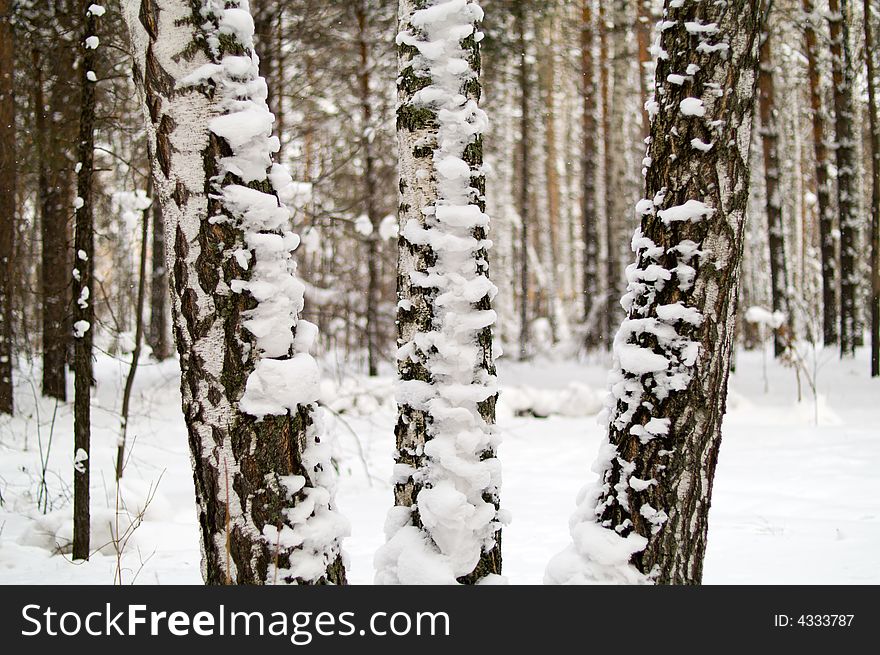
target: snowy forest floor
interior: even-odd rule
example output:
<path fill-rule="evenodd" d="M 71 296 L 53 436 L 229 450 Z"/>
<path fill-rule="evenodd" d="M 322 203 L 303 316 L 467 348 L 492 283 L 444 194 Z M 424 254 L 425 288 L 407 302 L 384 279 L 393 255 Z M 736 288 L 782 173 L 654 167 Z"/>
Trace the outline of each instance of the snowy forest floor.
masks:
<path fill-rule="evenodd" d="M 832 350 L 818 353 L 818 426 L 812 394 L 805 382 L 803 402 L 798 403 L 795 372 L 768 358 L 765 385 L 764 358 L 761 352 L 739 352 L 732 378 L 711 514 L 704 583 L 880 583 L 880 379 L 868 380 L 865 348 L 854 361 L 840 361 Z M 117 528 L 127 541 L 121 555 L 122 583 L 200 583 L 198 533 L 186 432 L 180 408 L 177 361 L 141 363 L 133 393 L 129 435 L 131 453 L 120 490 L 122 509 L 117 518 L 114 467 L 121 400 L 127 363 L 102 354 L 97 361 L 92 444 L 92 548 L 104 547 L 86 563 L 71 563 L 65 547 L 71 535 L 72 405 L 37 397 L 39 370 L 18 371 L 16 399 L 17 416 L 0 418 L 0 584 L 69 583 L 113 583 L 118 571 L 112 536 Z M 589 470 L 603 432 L 595 417 L 604 396 L 607 358 L 597 356 L 585 362 L 542 360 L 524 364 L 498 360 L 503 393 L 498 407 L 503 473 L 502 503 L 514 518 L 503 535 L 504 573 L 512 583 L 540 583 L 547 560 L 568 543 L 567 521 L 580 486 L 596 477 Z M 372 555 L 384 540 L 383 523 L 392 498 L 391 485 L 394 413 L 392 370 L 383 378 L 334 378 L 333 365 L 326 365 L 322 400 L 335 412 L 327 415 L 327 425 L 335 434 L 340 477 L 337 503 L 352 523 L 352 535 L 344 544 L 349 557 L 349 582 L 369 585 L 373 576 Z M 47 512 L 39 506 L 43 454 L 49 449 L 43 494 Z M 144 521 L 129 524 L 141 512 Z"/>

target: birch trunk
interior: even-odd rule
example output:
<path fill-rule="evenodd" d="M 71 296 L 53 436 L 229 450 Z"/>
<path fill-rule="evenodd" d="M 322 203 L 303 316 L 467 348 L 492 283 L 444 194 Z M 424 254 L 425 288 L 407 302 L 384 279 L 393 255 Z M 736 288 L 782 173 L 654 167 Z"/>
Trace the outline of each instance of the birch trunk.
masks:
<path fill-rule="evenodd" d="M 573 545 L 551 561 L 545 580 L 552 583 L 597 581 L 634 583 L 697 584 L 701 579 L 712 487 L 719 446 L 733 336 L 749 179 L 749 157 L 763 7 L 761 0 L 675 2 L 666 0 L 654 97 L 649 103 L 652 120 L 644 198 L 635 207 L 643 219 L 631 242 L 638 259 L 628 269 L 629 289 L 623 300 L 628 314 L 614 340 L 615 366 L 607 408 L 608 436 L 594 469 L 602 472 L 596 488 L 583 490 L 572 524 Z"/>
<path fill-rule="evenodd" d="M 298 318 L 304 293 L 290 255 L 299 239 L 288 230 L 289 212 L 279 203 L 275 192 L 291 183 L 287 172 L 271 160 L 280 145 L 271 135 L 272 118 L 266 103 L 267 91 L 253 52 L 253 23 L 245 2 L 126 0 L 124 11 L 135 55 L 135 76 L 143 94 L 155 185 L 163 211 L 172 291 L 174 331 L 181 363 L 183 408 L 189 434 L 203 553 L 202 574 L 207 584 L 345 584 L 340 541 L 349 529 L 334 507 L 329 435 L 323 434 L 317 404 L 318 366 L 308 354 L 316 329 Z"/>
<path fill-rule="evenodd" d="M 485 214 L 485 183 L 482 167 L 482 134 L 488 122 L 480 106 L 480 7 L 474 2 L 459 3 L 454 0 L 401 0 L 399 7 L 398 76 L 399 211 L 398 324 L 399 417 L 396 429 L 395 505 L 385 523 L 388 540 L 376 556 L 378 584 L 476 583 L 501 573 L 501 515 L 499 511 L 499 464 L 495 454 L 497 439 L 493 430 L 496 394 L 491 327 L 496 318 L 490 302 L 496 291 L 488 276 L 488 218 Z"/>

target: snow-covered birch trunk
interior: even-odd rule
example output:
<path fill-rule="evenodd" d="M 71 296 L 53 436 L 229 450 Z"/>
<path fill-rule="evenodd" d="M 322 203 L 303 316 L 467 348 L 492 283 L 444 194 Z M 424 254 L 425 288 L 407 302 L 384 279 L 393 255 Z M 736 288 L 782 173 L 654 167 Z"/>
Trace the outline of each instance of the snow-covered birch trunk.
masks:
<path fill-rule="evenodd" d="M 649 103 L 652 122 L 646 170 L 646 196 L 635 207 L 643 220 L 631 243 L 637 259 L 627 270 L 628 290 L 621 301 L 627 313 L 614 341 L 615 364 L 607 406 L 608 433 L 594 468 L 601 478 L 581 492 L 571 526 L 573 544 L 551 561 L 544 579 L 549 583 L 603 582 L 685 584 L 700 583 L 707 535 L 707 518 L 725 405 L 749 179 L 749 155 L 763 7 L 761 0 L 695 1 L 666 0 L 662 25 L 654 97 Z"/>
<path fill-rule="evenodd" d="M 479 23 L 483 10 L 470 0 L 401 0 L 399 7 L 398 135 L 400 161 L 398 311 L 398 367 L 399 371 L 395 503 L 386 522 L 387 542 L 376 555 L 378 584 L 474 583 L 497 580 L 501 569 L 499 496 L 500 468 L 495 455 L 497 439 L 493 430 L 496 389 L 491 327 L 497 317 L 490 304 L 496 290 L 488 276 L 488 216 L 484 213 L 485 187 L 482 166 L 482 135 L 488 120 L 478 105 L 480 93 Z"/>
<path fill-rule="evenodd" d="M 339 542 L 349 528 L 334 506 L 330 445 L 317 408 L 318 368 L 309 351 L 317 329 L 298 317 L 303 305 L 303 285 L 296 277 L 291 254 L 300 241 L 288 228 L 290 213 L 277 199 L 291 178 L 272 158 L 280 143 L 271 135 L 273 118 L 266 105 L 267 91 L 253 48 L 253 22 L 246 0 L 125 0 L 124 10 L 135 56 L 135 77 L 143 92 L 156 191 L 162 205 L 172 292 L 175 340 L 181 360 L 183 408 L 188 429 L 203 550 L 203 577 L 208 584 L 342 584 L 346 580 Z"/>

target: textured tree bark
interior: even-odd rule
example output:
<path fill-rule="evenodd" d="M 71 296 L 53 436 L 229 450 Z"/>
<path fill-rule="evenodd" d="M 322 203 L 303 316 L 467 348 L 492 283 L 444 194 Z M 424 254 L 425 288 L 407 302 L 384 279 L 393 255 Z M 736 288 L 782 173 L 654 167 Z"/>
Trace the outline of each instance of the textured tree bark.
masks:
<path fill-rule="evenodd" d="M 602 307 L 599 297 L 599 239 L 596 176 L 599 165 L 597 131 L 598 93 L 593 52 L 595 45 L 595 24 L 592 0 L 582 0 L 581 51 L 582 95 L 582 150 L 581 154 L 582 198 L 581 212 L 582 216 L 584 248 L 583 263 L 583 293 L 585 332 L 585 348 L 594 348 L 599 342 L 598 310 Z"/>
<path fill-rule="evenodd" d="M 168 275 L 165 244 L 164 223 L 161 205 L 157 194 L 153 193 L 151 197 L 153 201 L 150 210 L 152 215 L 151 246 L 150 307 L 150 319 L 148 341 L 154 358 L 160 362 L 171 356 L 171 345 L 169 341 L 168 313 L 169 291 Z"/>
<path fill-rule="evenodd" d="M 485 214 L 485 187 L 482 134 L 487 118 L 477 105 L 481 94 L 478 24 L 483 13 L 475 3 L 450 3 L 445 0 L 400 0 L 398 62 L 399 221 L 400 225 L 398 272 L 398 406 L 395 501 L 386 526 L 388 541 L 377 556 L 377 583 L 408 583 L 413 572 L 402 561 L 423 561 L 432 580 L 472 584 L 501 571 L 501 526 L 499 517 L 498 470 L 494 432 L 496 390 L 491 327 L 496 317 L 490 302 L 496 291 L 488 276 L 488 218 Z M 467 61 L 467 68 L 447 77 L 450 62 Z M 449 522 L 464 516 L 472 517 L 450 531 Z M 456 505 L 447 517 L 448 503 Z"/>
<path fill-rule="evenodd" d="M 666 0 L 654 95 L 649 104 L 653 113 L 644 198 L 635 207 L 643 219 L 632 240 L 637 261 L 628 268 L 628 291 L 622 301 L 628 312 L 615 339 L 615 364 L 607 406 L 608 442 L 602 446 L 596 468 L 602 472 L 595 490 L 583 492 L 571 527 L 574 544 L 551 562 L 546 579 L 551 582 L 591 579 L 668 584 L 698 584 L 701 580 L 711 492 L 721 435 L 734 327 L 749 180 L 749 159 L 763 7 L 761 0 L 702 0 L 684 3 Z"/>
<path fill-rule="evenodd" d="M 90 484 L 91 388 L 93 381 L 92 357 L 94 324 L 93 262 L 94 258 L 93 193 L 94 143 L 96 100 L 96 81 L 92 79 L 97 63 L 96 46 L 91 45 L 90 38 L 97 36 L 97 17 L 90 9 L 91 0 L 79 0 L 78 15 L 81 22 L 80 95 L 80 112 L 77 164 L 77 199 L 74 205 L 75 221 L 73 296 L 74 369 L 75 377 L 74 426 L 73 559 L 88 559 L 90 543 Z"/>
<path fill-rule="evenodd" d="M 834 214 L 831 202 L 828 149 L 826 143 L 826 133 L 827 113 L 824 105 L 818 61 L 817 38 L 814 23 L 817 19 L 814 13 L 815 8 L 812 0 L 803 0 L 804 22 L 804 52 L 807 60 L 811 105 L 815 167 L 817 204 L 819 219 L 820 251 L 821 255 L 823 312 L 823 340 L 826 347 L 838 343 L 837 265 L 834 232 Z"/>
<path fill-rule="evenodd" d="M 13 321 L 14 273 L 13 266 L 15 247 L 17 165 L 16 128 L 14 87 L 15 57 L 15 42 L 11 0 L 0 0 L 0 413 L 13 414 Z"/>
<path fill-rule="evenodd" d="M 779 183 L 780 167 L 778 152 L 779 133 L 776 117 L 775 92 L 773 76 L 773 62 L 770 32 L 766 32 L 763 38 L 760 51 L 759 101 L 766 196 L 766 209 L 770 262 L 772 309 L 786 315 L 786 325 L 790 324 L 784 230 Z M 786 337 L 777 330 L 774 337 L 774 350 L 777 357 L 781 355 L 785 349 Z"/>
<path fill-rule="evenodd" d="M 380 354 L 379 316 L 380 290 L 381 281 L 379 256 L 380 237 L 379 230 L 381 218 L 376 206 L 375 156 L 373 150 L 373 139 L 370 131 L 374 128 L 373 123 L 369 46 L 367 39 L 367 31 L 368 9 L 362 0 L 355 10 L 358 27 L 358 46 L 360 62 L 359 85 L 362 127 L 362 149 L 364 168 L 362 180 L 364 209 L 372 228 L 367 240 L 367 262 L 368 270 L 366 316 L 366 328 L 369 376 L 378 375 L 378 362 Z"/>
<path fill-rule="evenodd" d="M 65 156 L 66 136 L 58 117 L 67 115 L 73 105 L 71 95 L 57 79 L 49 84 L 48 106 L 44 94 L 45 54 L 34 49 L 33 54 L 36 74 L 34 93 L 38 145 L 40 202 L 42 326 L 42 347 L 43 355 L 42 394 L 62 401 L 66 400 L 66 374 L 70 332 L 69 313 L 70 292 L 68 272 L 70 268 L 69 247 L 70 180 L 67 160 Z M 73 62 L 63 44 L 53 49 L 53 70 L 72 70 Z"/>
<path fill-rule="evenodd" d="M 516 32 L 520 51 L 519 60 L 520 121 L 519 150 L 520 173 L 517 211 L 520 219 L 520 315 L 519 360 L 526 360 L 530 355 L 531 342 L 530 333 L 531 307 L 529 259 L 531 210 L 530 175 L 530 107 L 531 84 L 528 61 L 528 48 L 526 39 L 527 25 L 527 11 L 522 3 L 517 3 L 514 16 Z"/>
<path fill-rule="evenodd" d="M 842 356 L 854 356 L 858 327 L 856 300 L 859 280 L 858 261 L 859 234 L 858 191 L 856 178 L 857 166 L 853 128 L 855 119 L 853 92 L 854 81 L 849 44 L 849 21 L 847 0 L 829 0 L 829 12 L 827 16 L 830 30 L 832 61 L 832 75 L 834 87 L 835 127 L 835 150 L 837 170 L 837 191 L 840 237 L 840 344 Z"/>
<path fill-rule="evenodd" d="M 871 209 L 871 309 L 871 376 L 880 376 L 880 117 L 878 107 L 878 67 L 874 27 L 875 18 L 872 13 L 870 0 L 864 0 L 865 55 L 867 72 L 868 106 L 872 168 Z"/>
<path fill-rule="evenodd" d="M 283 228 L 287 213 L 278 203 L 275 189 L 291 181 L 282 168 L 270 162 L 278 144 L 271 137 L 265 85 L 257 71 L 252 42 L 252 21 L 245 4 L 228 0 L 224 5 L 188 0 L 128 0 L 123 8 L 135 56 L 135 78 L 142 89 L 155 183 L 163 212 L 172 290 L 174 330 L 181 363 L 183 408 L 188 430 L 203 551 L 202 572 L 207 584 L 345 584 L 345 575 L 339 540 L 347 528 L 335 511 L 332 493 L 332 471 L 316 404 L 317 368 L 308 355 L 312 329 L 297 317 L 302 308 L 302 285 L 295 277 L 290 252 L 298 240 Z M 267 389 L 270 407 L 262 411 L 249 393 L 263 385 L 262 372 L 281 371 L 272 386 L 284 386 L 292 366 L 314 378 L 278 406 L 280 389 Z M 249 399 L 250 414 L 241 407 Z"/>

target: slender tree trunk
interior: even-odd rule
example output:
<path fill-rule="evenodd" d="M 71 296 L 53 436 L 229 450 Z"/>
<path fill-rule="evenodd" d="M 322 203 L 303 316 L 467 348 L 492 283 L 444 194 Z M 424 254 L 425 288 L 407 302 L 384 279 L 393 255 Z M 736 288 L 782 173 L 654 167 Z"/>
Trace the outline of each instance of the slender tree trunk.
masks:
<path fill-rule="evenodd" d="M 638 260 L 630 270 L 626 316 L 615 339 L 615 365 L 608 408 L 608 442 L 602 446 L 596 467 L 603 472 L 592 493 L 585 493 L 571 525 L 574 544 L 551 561 L 546 577 L 547 582 L 654 582 L 664 584 L 695 584 L 701 581 L 710 500 L 724 411 L 735 318 L 749 180 L 749 152 L 763 10 L 760 0 L 700 0 L 684 3 L 666 0 L 661 46 L 667 57 L 658 58 L 655 91 L 657 111 L 653 118 L 644 198 L 636 206 L 643 219 L 633 241 Z M 693 70 L 683 85 L 668 81 L 669 74 Z M 714 146 L 708 149 L 694 148 L 693 139 Z"/>
<path fill-rule="evenodd" d="M 831 199 L 829 171 L 830 164 L 826 142 L 826 112 L 822 95 L 818 57 L 817 37 L 814 24 L 817 19 L 814 13 L 815 8 L 812 0 L 803 0 L 805 56 L 807 60 L 811 105 L 817 200 L 822 276 L 823 322 L 823 341 L 826 346 L 836 344 L 838 340 L 837 268 L 834 233 L 834 214 Z"/>
<path fill-rule="evenodd" d="M 786 315 L 785 325 L 790 327 L 789 305 L 787 294 L 787 273 L 781 193 L 779 182 L 780 166 L 778 151 L 779 138 L 773 74 L 773 63 L 770 33 L 766 32 L 763 38 L 760 52 L 759 101 L 766 195 L 766 204 L 771 282 L 772 309 Z M 784 353 L 786 337 L 777 330 L 774 339 L 774 350 L 777 357 Z"/>
<path fill-rule="evenodd" d="M 615 209 L 620 203 L 615 194 L 620 189 L 618 175 L 622 167 L 620 161 L 624 154 L 620 149 L 623 141 L 623 135 L 615 133 L 611 75 L 618 70 L 613 58 L 613 44 L 609 44 L 609 31 L 613 28 L 612 21 L 616 16 L 614 10 L 618 3 L 609 8 L 605 2 L 600 2 L 599 11 L 600 35 L 600 91 L 603 108 L 602 112 L 604 196 L 605 250 L 605 288 L 602 332 L 606 349 L 611 350 L 614 332 L 618 323 L 619 301 L 620 295 L 618 288 L 620 278 L 618 219 Z M 614 78 L 614 84 L 621 84 L 622 80 Z M 607 15 L 611 9 L 611 18 Z"/>
<path fill-rule="evenodd" d="M 639 88 L 641 96 L 643 136 L 647 137 L 650 133 L 650 118 L 645 105 L 648 99 L 651 86 L 650 80 L 653 76 L 650 70 L 653 63 L 650 51 L 652 30 L 654 18 L 652 10 L 652 0 L 637 0 L 637 20 L 636 29 L 639 64 Z"/>
<path fill-rule="evenodd" d="M 139 261 L 138 284 L 135 314 L 135 343 L 129 368 L 124 387 L 122 401 L 120 435 L 118 443 L 115 470 L 115 475 L 117 482 L 123 476 L 125 465 L 125 457 L 131 396 L 139 362 L 144 334 L 144 322 L 143 318 L 145 302 L 146 272 L 146 264 L 149 239 L 150 214 L 153 213 L 153 205 L 159 203 L 153 190 L 152 176 L 148 175 L 146 194 L 152 201 L 151 206 L 143 210 L 142 215 L 140 256 Z"/>
<path fill-rule="evenodd" d="M 15 275 L 13 266 L 15 249 L 17 161 L 14 77 L 15 44 L 11 0 L 0 0 L 0 413 L 13 414 L 13 304 Z"/>
<path fill-rule="evenodd" d="M 567 331 L 567 322 L 564 312 L 563 289 L 559 282 L 560 270 L 565 264 L 561 254 L 561 235 L 560 180 L 558 164 L 556 88 L 557 82 L 557 75 L 554 46 L 554 38 L 558 31 L 557 23 L 551 14 L 546 19 L 545 30 L 549 37 L 544 41 L 543 70 L 541 77 L 545 146 L 544 169 L 546 189 L 546 203 L 548 235 L 547 248 L 541 253 L 547 260 L 547 287 L 548 315 L 550 319 L 554 342 L 558 341 Z"/>
<path fill-rule="evenodd" d="M 358 27 L 359 71 L 359 85 L 362 127 L 362 150 L 364 169 L 362 178 L 364 208 L 372 229 L 367 239 L 367 260 L 368 271 L 366 317 L 366 328 L 369 376 L 378 375 L 378 362 L 380 354 L 379 309 L 381 285 L 380 262 L 380 217 L 376 205 L 375 156 L 373 150 L 373 120 L 369 50 L 367 29 L 368 9 L 365 2 L 361 0 L 355 10 Z"/>
<path fill-rule="evenodd" d="M 97 61 L 97 46 L 92 42 L 97 36 L 97 17 L 90 8 L 91 0 L 79 0 L 79 16 L 82 23 L 82 55 L 80 59 L 81 109 L 78 144 L 77 197 L 75 204 L 75 261 L 73 279 L 74 304 L 73 311 L 75 392 L 74 409 L 74 462 L 73 559 L 88 559 L 90 542 L 90 483 L 91 389 L 93 378 L 92 354 L 94 327 L 94 299 L 93 282 L 94 264 L 93 187 L 96 90 L 95 70 Z"/>
<path fill-rule="evenodd" d="M 152 224 L 150 302 L 150 320 L 148 341 L 154 358 L 160 362 L 171 356 L 171 345 L 169 341 L 168 320 L 168 305 L 169 297 L 168 274 L 166 259 L 164 224 L 162 209 L 157 195 L 154 191 L 151 195 L 152 202 L 150 210 L 152 214 Z"/>
<path fill-rule="evenodd" d="M 854 125 L 853 73 L 849 44 L 849 21 L 847 0 L 829 0 L 829 12 L 827 16 L 830 27 L 835 114 L 835 148 L 837 171 L 837 191 L 840 232 L 840 343 L 842 356 L 854 355 L 858 328 L 856 301 L 859 278 L 857 250 L 859 246 L 858 192 L 856 179 L 858 163 L 855 156 Z"/>
<path fill-rule="evenodd" d="M 291 182 L 284 168 L 270 162 L 278 144 L 271 137 L 272 118 L 265 101 L 264 79 L 259 76 L 247 3 L 230 0 L 222 4 L 184 0 L 126 0 L 124 12 L 135 57 L 135 77 L 143 92 L 156 191 L 162 204 L 172 277 L 173 317 L 182 375 L 181 389 L 192 457 L 203 552 L 202 572 L 207 584 L 343 584 L 346 579 L 339 544 L 349 527 L 334 509 L 334 474 L 329 458 L 330 438 L 323 431 L 317 406 L 318 368 L 310 353 L 315 327 L 298 318 L 303 302 L 303 285 L 296 277 L 291 251 L 299 241 L 288 229 L 289 211 L 278 202 L 276 191 Z"/>
<path fill-rule="evenodd" d="M 880 376 L 880 116 L 878 116 L 878 80 L 876 43 L 874 33 L 875 19 L 872 13 L 870 0 L 864 0 L 865 55 L 866 59 L 868 95 L 868 110 L 871 138 L 870 138 L 872 166 L 871 223 L 871 364 L 871 376 Z"/>
<path fill-rule="evenodd" d="M 599 165 L 597 130 L 597 120 L 599 98 L 595 75 L 595 66 L 593 52 L 595 45 L 595 24 L 592 0 L 582 0 L 581 53 L 582 84 L 581 91 L 583 104 L 582 113 L 582 151 L 581 155 L 582 197 L 581 211 L 582 215 L 584 248 L 583 271 L 584 318 L 586 331 L 585 346 L 589 349 L 597 346 L 600 330 L 598 324 L 598 311 L 602 306 L 599 295 L 599 237 L 596 178 Z"/>
<path fill-rule="evenodd" d="M 529 261 L 531 209 L 530 178 L 530 132 L 531 122 L 530 118 L 531 88 L 528 59 L 526 8 L 520 3 L 516 7 L 514 16 L 519 49 L 520 132 L 519 141 L 520 176 L 517 208 L 520 220 L 520 293 L 521 297 L 520 310 L 519 359 L 524 360 L 531 356 L 530 331 L 531 310 Z"/>
<path fill-rule="evenodd" d="M 484 214 L 485 181 L 482 170 L 482 133 L 488 122 L 480 107 L 480 51 L 476 31 L 483 12 L 476 3 L 401 0 L 399 14 L 398 132 L 400 172 L 398 304 L 400 392 L 396 458 L 395 503 L 386 523 L 388 541 L 376 555 L 377 583 L 451 583 L 474 584 L 501 572 L 501 520 L 498 492 L 500 466 L 495 454 L 494 425 L 496 393 L 491 327 L 496 317 L 490 302 L 496 291 L 488 276 L 488 217 Z M 454 66 L 467 60 L 467 68 Z"/>

